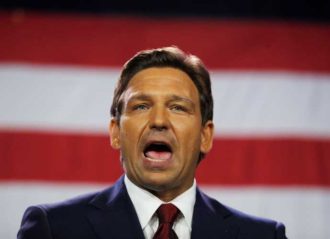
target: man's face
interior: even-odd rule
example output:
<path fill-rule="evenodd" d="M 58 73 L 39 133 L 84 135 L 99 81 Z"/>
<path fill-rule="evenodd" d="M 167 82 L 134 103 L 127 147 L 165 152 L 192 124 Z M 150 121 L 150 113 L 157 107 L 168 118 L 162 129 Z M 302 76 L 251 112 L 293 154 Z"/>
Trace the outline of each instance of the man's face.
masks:
<path fill-rule="evenodd" d="M 203 127 L 202 122 L 198 91 L 192 80 L 185 72 L 171 67 L 161 68 L 152 67 L 143 70 L 134 75 L 122 96 L 123 106 L 120 121 L 112 120 L 110 126 L 111 143 L 113 147 L 120 150 L 124 169 L 130 180 L 138 186 L 146 189 L 165 201 L 169 201 L 186 190 L 192 185 L 200 152 L 207 153 L 212 146 L 213 124 L 209 120 Z"/>

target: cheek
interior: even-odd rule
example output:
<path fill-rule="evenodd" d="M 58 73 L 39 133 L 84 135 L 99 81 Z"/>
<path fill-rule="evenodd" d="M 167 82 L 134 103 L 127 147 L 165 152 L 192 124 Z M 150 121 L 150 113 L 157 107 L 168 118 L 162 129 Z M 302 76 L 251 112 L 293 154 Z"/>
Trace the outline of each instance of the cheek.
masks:
<path fill-rule="evenodd" d="M 180 142 L 180 144 L 184 144 L 183 145 L 182 149 L 186 149 L 191 152 L 192 147 L 196 148 L 197 147 L 199 151 L 199 149 L 201 142 L 201 127 L 199 121 L 197 120 L 191 119 L 193 120 L 179 120 L 174 123 L 175 131 Z"/>
<path fill-rule="evenodd" d="M 135 147 L 140 137 L 141 133 L 143 130 L 143 124 L 139 121 L 135 119 L 134 120 L 130 119 L 122 119 L 120 127 L 121 127 L 120 132 L 121 142 L 128 146 L 133 147 Z"/>

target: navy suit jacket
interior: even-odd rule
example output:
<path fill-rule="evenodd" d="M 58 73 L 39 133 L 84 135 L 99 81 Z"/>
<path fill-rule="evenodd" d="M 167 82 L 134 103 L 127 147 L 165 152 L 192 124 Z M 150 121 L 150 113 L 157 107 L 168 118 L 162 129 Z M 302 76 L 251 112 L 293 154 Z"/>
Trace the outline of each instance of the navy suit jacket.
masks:
<path fill-rule="evenodd" d="M 61 203 L 55 204 L 34 206 L 27 209 L 23 217 L 21 227 L 18 233 L 18 239 L 125 239 L 143 239 L 144 237 L 136 212 L 128 194 L 122 177 L 111 187 L 103 191 L 75 198 Z M 216 238 L 221 239 L 286 239 L 285 230 L 283 225 L 274 221 L 253 217 L 229 208 L 209 197 L 197 189 L 196 202 L 194 207 L 191 238 L 206 239 Z"/>

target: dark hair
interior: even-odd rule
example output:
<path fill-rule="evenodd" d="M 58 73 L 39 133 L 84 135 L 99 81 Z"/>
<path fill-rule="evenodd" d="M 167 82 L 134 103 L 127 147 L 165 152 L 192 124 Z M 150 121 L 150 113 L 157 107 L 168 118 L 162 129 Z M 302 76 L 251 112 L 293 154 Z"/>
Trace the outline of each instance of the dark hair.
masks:
<path fill-rule="evenodd" d="M 154 67 L 171 67 L 179 69 L 188 74 L 191 79 L 197 88 L 199 93 L 200 105 L 203 126 L 208 120 L 213 120 L 213 101 L 211 89 L 211 85 L 209 73 L 200 59 L 196 56 L 185 53 L 175 46 L 170 47 L 167 47 L 145 50 L 139 52 L 133 57 L 125 63 L 116 87 L 111 108 L 111 116 L 119 120 L 122 112 L 122 105 L 121 96 L 127 88 L 129 82 L 136 73 L 147 68 Z"/>

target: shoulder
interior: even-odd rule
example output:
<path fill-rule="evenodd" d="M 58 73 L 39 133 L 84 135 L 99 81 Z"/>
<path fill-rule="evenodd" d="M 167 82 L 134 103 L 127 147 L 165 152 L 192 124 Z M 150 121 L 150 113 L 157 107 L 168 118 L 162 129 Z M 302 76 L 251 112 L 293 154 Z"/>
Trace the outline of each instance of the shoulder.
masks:
<path fill-rule="evenodd" d="M 221 203 L 215 199 L 199 191 L 200 198 L 214 215 L 221 219 L 224 223 L 230 227 L 235 229 L 240 236 L 237 238 L 251 238 L 256 239 L 258 238 L 263 239 L 268 238 L 285 239 L 285 228 L 283 224 L 274 220 L 269 219 L 255 216 L 251 215 L 225 205 Z"/>
<path fill-rule="evenodd" d="M 123 181 L 121 178 L 115 184 L 110 187 L 106 188 L 102 190 L 81 195 L 60 202 L 47 204 L 43 204 L 34 206 L 28 208 L 27 211 L 38 211 L 48 215 L 48 217 L 53 217 L 57 216 L 61 218 L 65 218 L 76 217 L 81 213 L 82 213 L 89 208 L 94 207 L 101 207 L 108 204 L 121 193 L 125 192 Z"/>
<path fill-rule="evenodd" d="M 57 203 L 50 204 L 46 204 L 31 206 L 25 211 L 17 237 L 19 239 L 33 238 L 36 239 L 48 239 L 55 238 L 65 232 L 65 228 L 71 228 L 73 231 L 75 227 L 88 225 L 88 223 L 85 216 L 83 216 L 88 206 L 90 200 L 99 193 L 93 193 L 91 194 L 85 195 Z"/>
<path fill-rule="evenodd" d="M 86 194 L 79 196 L 60 202 L 56 203 L 36 205 L 27 208 L 23 216 L 20 229 L 18 233 L 18 238 L 39 238 L 48 239 L 55 235 L 73 235 L 75 236 L 70 238 L 85 238 L 89 232 L 84 230 L 91 227 L 87 215 L 110 202 L 115 198 L 118 193 L 118 187 L 121 188 L 122 183 L 117 183 L 113 186 L 105 189 L 104 190 Z M 71 237 L 62 237 L 66 239 Z"/>
<path fill-rule="evenodd" d="M 95 192 L 81 195 L 62 201 L 54 203 L 35 205 L 28 208 L 28 210 L 35 211 L 39 211 L 46 215 L 48 215 L 48 217 L 53 217 L 68 218 L 74 216 L 78 216 L 79 212 L 83 212 L 88 206 L 89 208 L 90 201 L 97 196 L 103 192 L 101 191 L 97 192 Z"/>
<path fill-rule="evenodd" d="M 240 227 L 240 234 L 243 235 L 253 235 L 257 233 L 259 235 L 263 235 L 263 238 L 286 238 L 285 235 L 285 228 L 283 224 L 274 220 L 273 220 L 266 218 L 259 217 L 247 214 L 238 210 L 225 206 L 231 213 L 232 220 L 237 222 L 236 223 L 241 226 Z"/>

